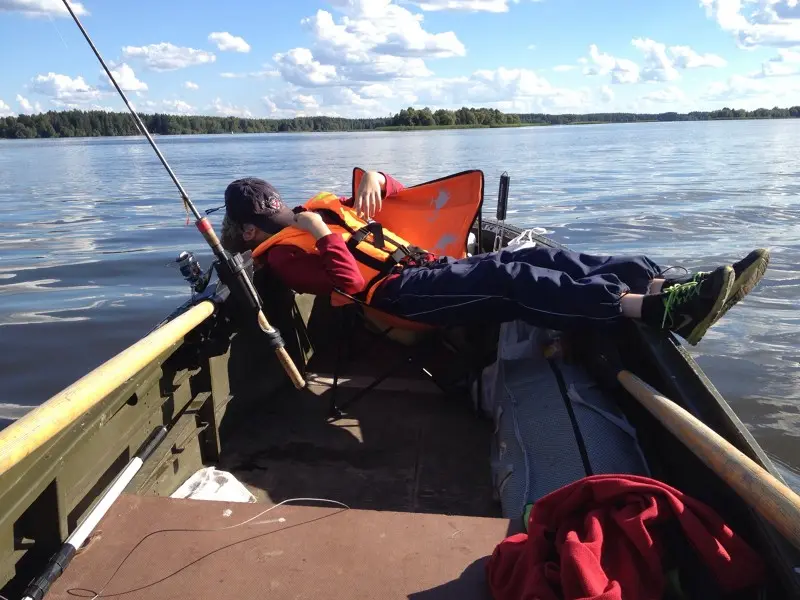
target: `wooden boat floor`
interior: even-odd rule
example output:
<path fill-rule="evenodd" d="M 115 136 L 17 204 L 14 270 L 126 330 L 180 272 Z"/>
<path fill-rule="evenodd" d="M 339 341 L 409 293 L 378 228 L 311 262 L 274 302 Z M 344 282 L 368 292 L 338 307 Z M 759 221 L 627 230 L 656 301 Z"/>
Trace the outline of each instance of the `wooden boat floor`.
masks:
<path fill-rule="evenodd" d="M 247 422 L 228 431 L 222 426 L 222 459 L 218 468 L 231 472 L 253 492 L 260 502 L 276 503 L 291 497 L 329 498 L 348 504 L 351 508 L 481 516 L 500 516 L 500 505 L 493 497 L 489 464 L 491 424 L 475 414 L 470 399 L 447 396 L 417 369 L 404 365 L 381 386 L 347 408 L 347 416 L 334 421 L 328 419 L 332 366 L 323 359 L 313 365 L 318 374 L 309 376 L 309 391 L 288 390 L 284 396 L 266 401 L 259 412 L 248 416 Z M 339 393 L 342 399 L 350 397 L 409 349 L 389 343 L 386 349 L 352 361 L 346 372 L 344 386 Z M 436 360 L 452 366 L 453 355 L 435 354 L 428 363 L 435 370 Z"/>
<path fill-rule="evenodd" d="M 95 534 L 46 596 L 54 600 L 72 600 L 102 591 L 101 597 L 156 600 L 257 598 L 354 600 L 406 598 L 412 600 L 489 599 L 484 568 L 488 556 L 505 534 L 507 522 L 501 519 L 351 510 L 304 506 L 281 506 L 243 526 L 230 528 L 264 511 L 264 505 L 123 495 L 103 518 Z"/>

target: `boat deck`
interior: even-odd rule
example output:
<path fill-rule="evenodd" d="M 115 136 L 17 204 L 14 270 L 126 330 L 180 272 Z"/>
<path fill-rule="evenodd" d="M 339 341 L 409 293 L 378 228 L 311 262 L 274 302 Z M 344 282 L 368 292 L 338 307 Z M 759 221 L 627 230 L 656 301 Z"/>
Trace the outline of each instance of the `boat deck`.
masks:
<path fill-rule="evenodd" d="M 334 357 L 324 352 L 312 362 L 308 391 L 291 391 L 265 405 L 231 433 L 221 429 L 223 448 L 220 469 L 232 472 L 262 502 L 277 502 L 296 497 L 328 498 L 347 503 L 351 508 L 477 516 L 500 516 L 500 505 L 493 496 L 489 466 L 491 423 L 476 416 L 469 398 L 447 395 L 419 370 L 401 362 L 409 348 L 379 340 L 377 347 L 352 359 L 344 370 L 344 381 L 339 391 L 340 401 L 345 401 L 369 384 L 375 376 L 400 359 L 400 368 L 376 389 L 346 408 L 346 416 L 335 420 L 328 419 Z M 431 369 L 447 370 L 456 358 L 450 353 L 434 353 L 426 365 Z"/>
<path fill-rule="evenodd" d="M 326 599 L 334 600 L 385 599 L 436 600 L 455 597 L 460 600 L 490 600 L 485 580 L 485 563 L 498 541 L 505 535 L 507 522 L 501 519 L 352 510 L 303 506 L 282 506 L 241 527 L 231 527 L 261 513 L 265 505 L 123 495 L 101 522 L 96 534 L 46 596 L 54 600 L 73 600 L 77 597 L 123 597 L 129 600 L 217 600 L 221 598 Z"/>
<path fill-rule="evenodd" d="M 97 534 L 54 587 L 48 598 L 65 600 L 102 590 L 115 570 L 122 565 L 101 594 L 135 599 L 210 599 L 264 596 L 277 599 L 323 598 L 349 600 L 364 598 L 431 600 L 446 598 L 489 600 L 484 567 L 497 544 L 521 525 L 500 517 L 500 503 L 493 497 L 488 459 L 491 430 L 489 422 L 477 417 L 467 396 L 446 395 L 428 377 L 402 360 L 409 348 L 380 341 L 378 347 L 348 363 L 339 394 L 344 401 L 373 381 L 374 374 L 400 358 L 400 368 L 380 386 L 347 408 L 344 418 L 328 419 L 333 355 L 324 351 L 313 362 L 307 391 L 289 391 L 264 403 L 242 423 L 221 427 L 223 453 L 218 469 L 232 472 L 259 500 L 254 504 L 126 496 L 117 501 L 99 526 Z M 241 527 L 232 527 L 290 498 L 323 498 L 345 503 L 349 509 L 313 501 L 281 505 Z M 441 375 L 456 365 L 450 352 L 435 354 L 426 365 Z"/>

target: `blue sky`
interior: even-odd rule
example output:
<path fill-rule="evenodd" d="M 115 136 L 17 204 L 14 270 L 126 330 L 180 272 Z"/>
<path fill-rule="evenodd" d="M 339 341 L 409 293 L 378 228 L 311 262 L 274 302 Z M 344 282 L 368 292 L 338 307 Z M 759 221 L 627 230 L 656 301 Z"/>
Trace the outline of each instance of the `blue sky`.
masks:
<path fill-rule="evenodd" d="M 488 106 L 509 112 L 674 111 L 728 107 L 790 106 L 800 104 L 800 2 L 794 0 L 231 0 L 224 3 L 189 0 L 86 0 L 72 4 L 139 111 L 281 118 L 299 115 L 384 116 L 408 105 L 433 107 Z M 59 0 L 0 0 L 0 51 L 5 58 L 0 77 L 0 116 L 68 108 L 124 109 Z"/>

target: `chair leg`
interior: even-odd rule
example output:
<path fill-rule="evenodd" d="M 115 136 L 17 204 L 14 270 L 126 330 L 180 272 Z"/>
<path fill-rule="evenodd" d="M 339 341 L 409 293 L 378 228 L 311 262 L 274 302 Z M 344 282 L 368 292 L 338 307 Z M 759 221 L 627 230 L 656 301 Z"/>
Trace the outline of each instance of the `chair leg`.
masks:
<path fill-rule="evenodd" d="M 344 362 L 346 350 L 345 346 L 349 345 L 349 337 L 346 325 L 346 309 L 341 309 L 338 321 L 337 350 L 334 370 L 329 412 L 330 418 L 336 419 L 341 418 L 343 414 L 337 402 L 339 387 L 338 383 L 341 369 Z"/>
<path fill-rule="evenodd" d="M 411 363 L 413 359 L 409 357 L 405 359 L 396 361 L 392 366 L 379 376 L 377 377 L 367 386 L 348 399 L 346 401 L 340 408 L 345 408 L 350 406 L 354 403 L 361 399 L 368 393 L 378 386 L 396 371 L 401 363 L 406 362 Z"/>

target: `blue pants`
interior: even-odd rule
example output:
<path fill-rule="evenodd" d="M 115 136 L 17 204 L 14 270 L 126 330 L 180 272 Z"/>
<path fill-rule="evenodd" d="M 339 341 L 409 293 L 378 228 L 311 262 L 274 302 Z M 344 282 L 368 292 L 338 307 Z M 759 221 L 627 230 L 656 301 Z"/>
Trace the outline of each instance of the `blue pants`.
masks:
<path fill-rule="evenodd" d="M 627 292 L 645 294 L 650 281 L 662 270 L 654 262 L 643 256 L 620 257 L 596 256 L 538 246 L 514 251 L 503 250 L 458 260 L 444 257 L 427 267 L 408 267 L 397 276 L 383 283 L 375 292 L 373 304 L 378 309 L 412 320 L 439 326 L 459 325 L 470 323 L 498 323 L 520 319 L 539 327 L 562 330 L 610 322 L 621 317 L 620 297 Z"/>

